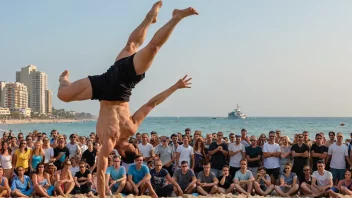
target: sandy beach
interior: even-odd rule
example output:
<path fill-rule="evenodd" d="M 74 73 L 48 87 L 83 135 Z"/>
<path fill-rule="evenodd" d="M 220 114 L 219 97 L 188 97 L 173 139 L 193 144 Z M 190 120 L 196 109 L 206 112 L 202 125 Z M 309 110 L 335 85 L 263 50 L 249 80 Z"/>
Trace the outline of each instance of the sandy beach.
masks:
<path fill-rule="evenodd" d="M 41 123 L 39 124 L 48 123 L 64 123 L 81 122 L 91 122 L 96 120 L 94 119 L 87 119 L 81 120 L 77 119 L 29 119 L 31 120 L 25 119 L 27 120 L 21 119 L 23 120 L 18 119 L 15 119 L 11 120 L 0 120 L 0 125 L 3 124 L 7 124 L 11 125 L 12 124 L 34 124 Z"/>

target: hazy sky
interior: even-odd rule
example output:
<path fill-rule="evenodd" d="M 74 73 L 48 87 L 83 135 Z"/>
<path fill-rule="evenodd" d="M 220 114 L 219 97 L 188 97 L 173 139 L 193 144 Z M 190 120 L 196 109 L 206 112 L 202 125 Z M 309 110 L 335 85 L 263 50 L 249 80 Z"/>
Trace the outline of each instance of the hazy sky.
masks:
<path fill-rule="evenodd" d="M 352 1 L 345 0 L 335 1 L 278 1 L 192 0 L 165 0 L 156 24 L 152 25 L 145 43 L 149 42 L 155 31 L 168 21 L 174 8 L 185 8 L 191 6 L 197 9 L 200 15 L 187 18 L 178 25 L 168 42 L 160 51 L 146 77 L 133 91 L 131 99 L 131 111 L 133 112 L 152 97 L 170 86 L 186 73 L 193 77 L 193 88 L 178 91 L 153 111 L 150 116 L 226 116 L 239 102 L 244 112 L 251 116 L 352 116 L 352 93 L 350 89 L 352 82 L 352 69 L 351 65 L 352 49 Z M 93 113 L 97 115 L 99 106 L 98 101 L 63 103 L 56 98 L 58 83 L 58 77 L 64 69 L 70 69 L 72 80 L 104 72 L 112 65 L 116 56 L 124 46 L 130 33 L 142 20 L 154 2 L 150 0 L 116 0 L 96 1 L 90 0 L 62 1 L 0 1 L 0 63 L 1 67 L 0 80 L 7 81 L 15 81 L 15 71 L 29 64 L 35 64 L 39 70 L 47 73 L 49 77 L 49 87 L 54 93 L 53 105 L 57 108 L 62 108 Z"/>

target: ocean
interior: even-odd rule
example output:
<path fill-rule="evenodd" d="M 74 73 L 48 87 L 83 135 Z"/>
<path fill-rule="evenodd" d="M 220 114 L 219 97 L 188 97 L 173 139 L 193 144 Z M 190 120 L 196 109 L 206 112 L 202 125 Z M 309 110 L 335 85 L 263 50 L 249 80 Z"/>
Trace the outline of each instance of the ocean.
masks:
<path fill-rule="evenodd" d="M 330 118 L 316 117 L 312 118 L 304 117 L 259 117 L 255 118 L 251 117 L 244 120 L 240 119 L 234 120 L 219 117 L 215 118 L 211 117 L 147 117 L 138 130 L 138 132 L 147 132 L 156 131 L 159 135 L 165 135 L 169 136 L 173 133 L 179 132 L 184 133 L 185 128 L 191 128 L 192 132 L 195 130 L 201 130 L 202 134 L 211 133 L 222 131 L 226 137 L 230 133 L 240 134 L 240 130 L 243 128 L 247 129 L 249 135 L 254 135 L 258 136 L 262 133 L 268 134 L 269 131 L 279 129 L 282 135 L 287 135 L 292 139 L 294 134 L 303 132 L 305 130 L 309 132 L 309 137 L 314 139 L 314 135 L 318 132 L 323 132 L 327 135 L 329 131 L 341 132 L 344 134 L 344 138 L 350 138 L 350 134 L 352 131 L 352 118 L 336 118 L 338 117 Z M 49 134 L 52 129 L 57 129 L 62 134 L 67 134 L 76 133 L 80 135 L 87 136 L 92 132 L 95 132 L 96 121 L 90 122 L 64 123 L 29 124 L 22 124 L 14 125 L 0 124 L 0 130 L 11 130 L 16 134 L 21 131 L 26 134 L 35 130 Z M 339 124 L 344 122 L 345 126 Z"/>

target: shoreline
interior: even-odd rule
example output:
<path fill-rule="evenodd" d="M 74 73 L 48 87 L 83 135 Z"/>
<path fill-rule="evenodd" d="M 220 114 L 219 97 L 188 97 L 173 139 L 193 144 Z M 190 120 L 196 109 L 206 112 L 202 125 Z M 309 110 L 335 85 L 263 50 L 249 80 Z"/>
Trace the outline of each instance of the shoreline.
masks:
<path fill-rule="evenodd" d="M 48 124 L 55 123 L 65 123 L 82 122 L 92 122 L 97 120 L 95 119 L 29 119 L 31 120 L 25 119 L 14 119 L 12 120 L 0 120 L 0 125 L 6 125 L 23 124 L 45 124 L 50 123 Z"/>

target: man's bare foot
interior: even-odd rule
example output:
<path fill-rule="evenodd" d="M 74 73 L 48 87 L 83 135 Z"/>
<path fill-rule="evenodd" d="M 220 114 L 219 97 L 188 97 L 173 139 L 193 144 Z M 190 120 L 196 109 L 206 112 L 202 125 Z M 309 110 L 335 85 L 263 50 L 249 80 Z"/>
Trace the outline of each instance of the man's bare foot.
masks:
<path fill-rule="evenodd" d="M 156 23 L 157 19 L 157 16 L 159 11 L 162 6 L 162 4 L 163 4 L 161 0 L 157 2 L 156 2 L 148 13 L 147 15 L 147 19 L 148 18 L 152 19 L 152 23 Z"/>
<path fill-rule="evenodd" d="M 63 87 L 69 85 L 70 83 L 68 77 L 69 77 L 69 73 L 68 70 L 66 70 L 60 75 L 59 80 L 60 85 L 59 86 L 59 90 Z"/>
<path fill-rule="evenodd" d="M 193 15 L 198 15 L 198 13 L 194 8 L 190 7 L 189 8 L 181 10 L 175 9 L 172 14 L 174 19 L 176 19 L 180 20 L 185 17 L 187 17 Z"/>

